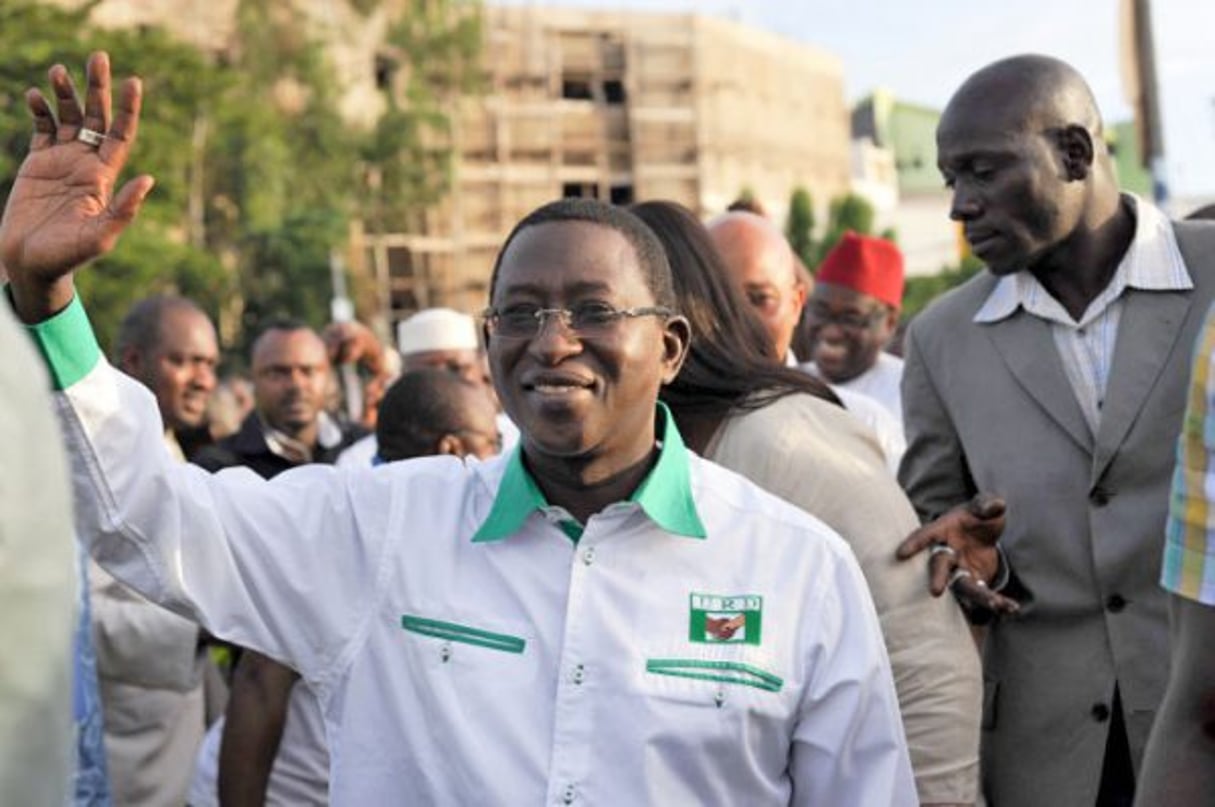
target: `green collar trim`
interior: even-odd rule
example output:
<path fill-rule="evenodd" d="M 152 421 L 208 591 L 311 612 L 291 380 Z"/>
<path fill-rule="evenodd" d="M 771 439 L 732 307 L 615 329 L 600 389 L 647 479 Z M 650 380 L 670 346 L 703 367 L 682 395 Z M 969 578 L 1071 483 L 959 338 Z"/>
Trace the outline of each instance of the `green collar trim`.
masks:
<path fill-rule="evenodd" d="M 45 361 L 55 390 L 63 390 L 83 379 L 99 362 L 102 354 L 80 298 L 76 294 L 66 308 L 41 322 L 26 326 L 26 331 Z M 6 287 L 6 297 L 10 290 Z"/>
<path fill-rule="evenodd" d="M 703 539 L 708 535 L 699 517 L 692 495 L 688 453 L 668 408 L 659 401 L 660 429 L 663 439 L 658 459 L 651 471 L 628 499 L 640 506 L 649 518 L 666 531 L 682 536 Z M 533 511 L 548 508 L 549 504 L 534 479 L 523 465 L 521 444 L 515 447 L 508 461 L 490 513 L 472 538 L 472 542 L 490 542 L 502 540 L 516 533 Z M 576 544 L 583 528 L 572 519 L 559 525 Z"/>
<path fill-rule="evenodd" d="M 630 497 L 630 501 L 637 502 L 650 518 L 666 531 L 682 536 L 703 539 L 708 535 L 696 508 L 691 489 L 690 463 L 687 450 L 670 411 L 664 403 L 659 402 L 658 406 L 661 416 L 662 447 L 655 466 Z"/>

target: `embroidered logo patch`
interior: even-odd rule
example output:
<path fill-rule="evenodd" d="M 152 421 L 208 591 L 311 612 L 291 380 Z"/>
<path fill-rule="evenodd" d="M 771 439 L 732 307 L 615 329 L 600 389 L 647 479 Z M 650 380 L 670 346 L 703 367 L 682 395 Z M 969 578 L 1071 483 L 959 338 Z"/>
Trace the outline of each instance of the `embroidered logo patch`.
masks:
<path fill-rule="evenodd" d="M 758 595 L 738 595 L 726 596 L 692 593 L 690 599 L 689 641 L 699 643 L 726 643 L 759 645 L 761 641 L 762 617 L 762 597 Z"/>

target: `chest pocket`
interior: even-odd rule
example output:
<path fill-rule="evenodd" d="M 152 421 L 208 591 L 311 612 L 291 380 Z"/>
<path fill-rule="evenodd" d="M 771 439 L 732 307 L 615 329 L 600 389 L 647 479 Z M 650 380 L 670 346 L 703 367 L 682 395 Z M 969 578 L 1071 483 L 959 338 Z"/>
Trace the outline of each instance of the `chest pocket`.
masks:
<path fill-rule="evenodd" d="M 649 651 L 636 660 L 634 681 L 644 696 L 676 710 L 699 707 L 711 710 L 740 710 L 754 714 L 784 715 L 794 702 L 793 687 L 769 653 L 753 647 L 690 647 L 686 645 L 670 645 L 657 652 Z"/>
<path fill-rule="evenodd" d="M 537 673 L 535 658 L 537 651 L 530 627 L 525 624 L 485 615 L 442 615 L 412 611 L 400 615 L 399 622 L 410 660 L 438 680 L 449 678 L 463 689 L 483 687 L 492 682 L 496 685 L 525 685 L 533 682 Z"/>

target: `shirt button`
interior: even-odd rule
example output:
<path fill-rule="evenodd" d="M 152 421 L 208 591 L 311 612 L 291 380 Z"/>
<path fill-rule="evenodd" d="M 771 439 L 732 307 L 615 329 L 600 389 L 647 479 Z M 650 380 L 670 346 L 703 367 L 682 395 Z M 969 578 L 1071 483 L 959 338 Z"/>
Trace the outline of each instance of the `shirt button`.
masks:
<path fill-rule="evenodd" d="M 1104 703 L 1098 702 L 1091 707 L 1091 715 L 1096 722 L 1104 722 L 1108 720 L 1110 716 L 1110 708 Z"/>
<path fill-rule="evenodd" d="M 585 676 L 585 668 L 583 664 L 577 664 L 574 668 L 571 674 L 571 680 L 575 685 L 579 685 L 583 683 Z"/>
<path fill-rule="evenodd" d="M 567 785 L 562 794 L 562 803 L 568 805 L 574 802 L 576 795 L 575 789 L 573 785 Z"/>
<path fill-rule="evenodd" d="M 594 562 L 595 554 L 595 547 L 588 547 L 583 553 L 583 561 L 586 566 L 590 566 Z"/>
<path fill-rule="evenodd" d="M 1106 603 L 1107 610 L 1113 613 L 1119 613 L 1126 607 L 1127 603 L 1126 599 L 1119 594 L 1113 594 L 1107 598 Z"/>

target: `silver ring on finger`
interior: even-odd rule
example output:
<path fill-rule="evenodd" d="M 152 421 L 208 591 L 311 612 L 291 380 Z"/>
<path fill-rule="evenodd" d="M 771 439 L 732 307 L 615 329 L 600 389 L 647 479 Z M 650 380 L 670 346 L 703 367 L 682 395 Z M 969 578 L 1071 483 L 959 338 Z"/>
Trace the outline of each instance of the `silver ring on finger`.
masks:
<path fill-rule="evenodd" d="M 948 580 L 948 586 L 951 587 L 960 580 L 966 578 L 973 578 L 972 573 L 967 569 L 960 567 L 956 567 L 951 574 Z"/>
<path fill-rule="evenodd" d="M 938 554 L 946 554 L 953 558 L 957 558 L 957 552 L 952 547 L 945 543 L 935 543 L 930 547 L 929 558 L 930 560 Z"/>
<path fill-rule="evenodd" d="M 76 135 L 76 140 L 95 148 L 99 148 L 105 140 L 105 135 L 101 132 L 81 126 Z"/>

